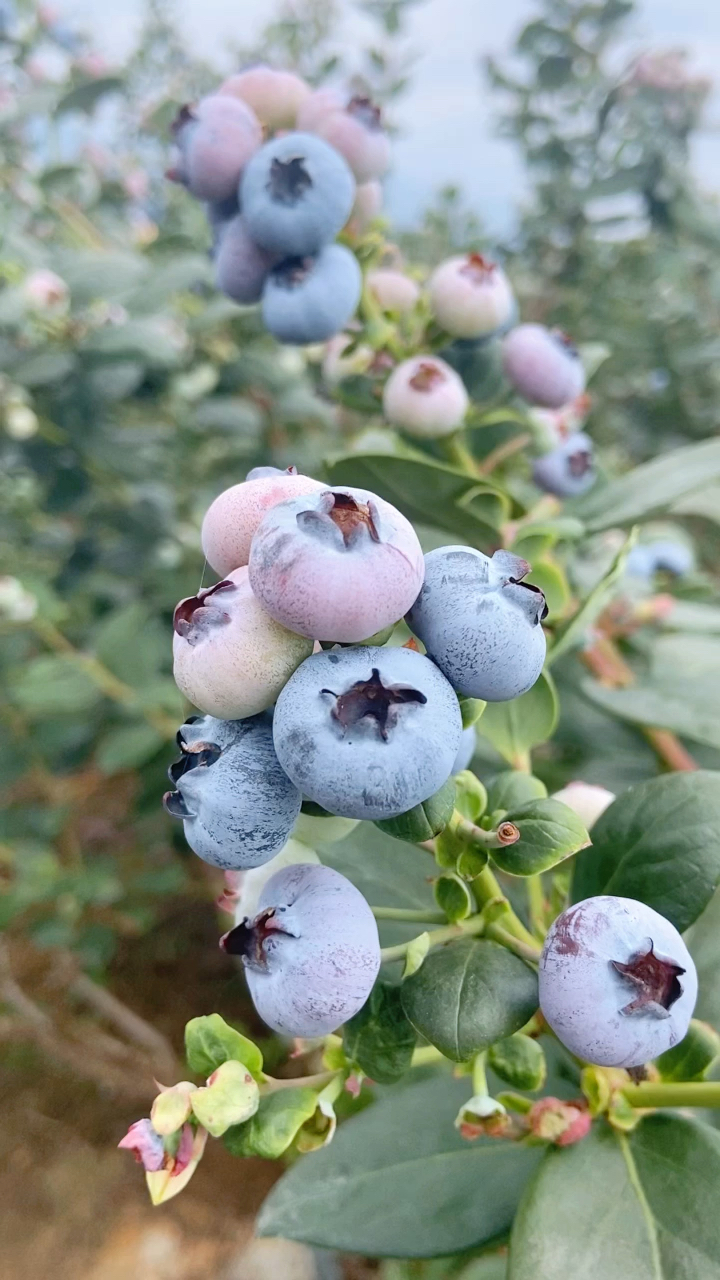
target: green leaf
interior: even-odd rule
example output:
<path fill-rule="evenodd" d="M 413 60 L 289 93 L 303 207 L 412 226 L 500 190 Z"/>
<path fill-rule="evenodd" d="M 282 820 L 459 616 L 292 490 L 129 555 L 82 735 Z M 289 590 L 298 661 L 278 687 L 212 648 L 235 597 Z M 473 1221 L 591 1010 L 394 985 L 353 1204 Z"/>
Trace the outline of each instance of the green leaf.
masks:
<path fill-rule="evenodd" d="M 343 1041 L 347 1057 L 359 1066 L 366 1075 L 381 1084 L 390 1084 L 401 1078 L 408 1070 L 417 1040 L 417 1035 L 403 1009 L 400 987 L 380 981 L 375 985 L 366 1004 L 343 1028 Z"/>
<path fill-rule="evenodd" d="M 575 868 L 573 887 L 574 902 L 603 893 L 640 899 L 670 920 L 681 932 L 688 928 L 708 904 L 720 879 L 720 774 L 707 771 L 669 774 L 638 785 L 619 797 L 603 814 L 593 828 L 593 845 L 579 855 Z"/>
<path fill-rule="evenodd" d="M 490 482 L 480 482 L 460 471 L 420 455 L 395 456 L 368 453 L 351 455 L 333 460 L 328 468 L 331 483 L 352 485 L 367 488 L 397 506 L 407 518 L 442 528 L 473 543 L 492 541 L 499 526 L 509 513 L 509 503 L 503 492 Z"/>
<path fill-rule="evenodd" d="M 504 1038 L 521 1028 L 537 1010 L 537 978 L 526 965 L 502 946 L 486 939 L 464 938 L 431 951 L 418 971 L 402 983 L 403 1003 L 407 1016 L 419 1032 L 453 1061 L 464 1062 L 499 1039 Z"/>
<path fill-rule="evenodd" d="M 117 76 L 108 76 L 91 80 L 76 87 L 63 96 L 59 101 L 56 107 L 56 114 L 60 115 L 70 111 L 79 111 L 91 113 L 99 100 L 110 93 L 122 93 L 125 87 L 122 79 Z"/>
<path fill-rule="evenodd" d="M 167 639 L 164 629 L 156 618 L 152 617 L 145 605 L 136 602 L 115 611 L 105 618 L 95 631 L 93 645 L 96 656 L 120 679 L 135 688 L 140 688 L 158 676 L 166 665 L 167 655 Z"/>
<path fill-rule="evenodd" d="M 503 1082 L 516 1089 L 531 1091 L 535 1091 L 541 1088 L 545 1081 L 547 1072 L 544 1052 L 539 1042 L 521 1033 L 517 1033 L 490 1046 L 488 1053 L 488 1064 Z"/>
<path fill-rule="evenodd" d="M 487 809 L 487 793 L 484 786 L 471 770 L 464 770 L 455 776 L 456 794 L 455 806 L 460 814 L 465 818 L 474 823 L 478 822 Z"/>
<path fill-rule="evenodd" d="M 427 800 L 397 818 L 376 821 L 375 825 L 382 831 L 397 839 L 412 843 L 419 843 L 434 838 L 447 825 L 454 811 L 456 790 L 454 781 L 450 779 L 442 788 Z"/>
<path fill-rule="evenodd" d="M 374 824 L 363 822 L 343 840 L 335 844 L 325 843 L 316 845 L 321 862 L 336 869 L 353 882 L 369 903 L 383 906 L 424 909 L 434 913 L 436 908 L 429 878 L 435 866 L 426 852 L 389 836 L 379 830 Z M 385 921 L 378 923 L 382 946 L 389 946 L 408 940 L 417 934 L 417 925 Z"/>
<path fill-rule="evenodd" d="M 486 709 L 487 703 L 482 700 L 458 696 L 461 712 L 463 729 L 466 729 L 476 724 Z"/>
<path fill-rule="evenodd" d="M 590 678 L 581 680 L 581 689 L 592 703 L 620 719 L 630 723 L 667 729 L 686 738 L 720 749 L 720 692 L 715 681 L 703 678 L 683 679 L 681 674 L 677 679 L 657 685 L 641 684 L 622 689 L 611 689 Z"/>
<path fill-rule="evenodd" d="M 76 716 L 89 713 L 101 700 L 103 695 L 92 679 L 72 657 L 46 655 L 31 660 L 13 680 L 10 690 L 10 695 L 15 703 L 32 719 L 41 719 L 48 716 L 67 714 Z"/>
<path fill-rule="evenodd" d="M 575 512 L 586 524 L 592 533 L 617 526 L 628 525 L 665 509 L 684 495 L 707 484 L 720 476 L 720 439 L 715 438 L 664 453 L 651 461 L 636 467 L 604 487 L 595 489 L 575 506 Z"/>
<path fill-rule="evenodd" d="M 698 1000 L 695 1012 L 699 1018 L 706 1020 L 720 1031 L 720 984 L 717 980 L 717 975 L 720 970 L 720 892 L 716 892 L 701 915 L 686 935 L 685 940 L 698 970 Z"/>
<path fill-rule="evenodd" d="M 434 888 L 435 899 L 438 906 L 445 914 L 450 922 L 454 923 L 465 919 L 472 914 L 475 909 L 475 903 L 471 893 L 467 886 L 458 875 L 450 873 L 441 876 L 436 880 Z"/>
<path fill-rule="evenodd" d="M 655 1063 L 664 1081 L 690 1081 L 704 1078 L 707 1071 L 720 1054 L 720 1036 L 711 1026 L 696 1019 L 692 1019 L 688 1031 L 682 1041 L 656 1059 Z"/>
<path fill-rule="evenodd" d="M 221 1137 L 230 1127 L 247 1120 L 257 1110 L 259 1102 L 258 1084 L 244 1064 L 235 1060 L 228 1060 L 221 1064 L 211 1076 L 207 1085 L 194 1090 L 190 1095 L 190 1101 L 194 1115 L 201 1125 L 214 1137 Z"/>
<path fill-rule="evenodd" d="M 238 1157 L 257 1156 L 267 1159 L 277 1159 L 289 1148 L 303 1124 L 314 1115 L 317 1105 L 317 1095 L 313 1089 L 306 1087 L 278 1089 L 261 1097 L 258 1109 L 254 1116 L 242 1124 L 232 1126 L 223 1134 L 223 1142 L 232 1155 Z"/>
<path fill-rule="evenodd" d="M 593 589 L 574 616 L 563 626 L 556 630 L 554 641 L 548 652 L 547 665 L 551 665 L 559 657 L 573 648 L 583 643 L 588 631 L 614 594 L 618 583 L 624 575 L 627 558 L 636 540 L 637 531 L 633 529 L 623 545 L 614 557 L 606 573 Z"/>
<path fill-rule="evenodd" d="M 572 1276 L 573 1280 L 595 1280 L 605 1276 L 617 1280 L 717 1280 L 720 1275 L 720 1216 L 717 1212 L 715 1190 L 720 1173 L 720 1135 L 710 1127 L 680 1117 L 655 1114 L 645 1119 L 631 1136 L 617 1135 L 604 1123 L 594 1125 L 589 1136 L 571 1147 L 550 1149 L 527 1188 L 516 1217 L 511 1240 L 509 1280 L 554 1280 L 561 1276 Z"/>
<path fill-rule="evenodd" d="M 547 788 L 541 780 L 528 773 L 517 771 L 507 771 L 497 775 L 487 784 L 488 796 L 488 811 L 494 813 L 520 807 L 530 801 L 547 798 Z"/>
<path fill-rule="evenodd" d="M 503 871 L 516 876 L 535 875 L 547 870 L 588 844 L 589 836 L 581 820 L 568 806 L 557 800 L 548 798 L 527 801 L 524 805 L 509 810 L 504 818 L 519 828 L 521 837 L 516 843 L 492 850 L 492 859 Z"/>
<path fill-rule="evenodd" d="M 471 1144 L 461 1138 L 453 1124 L 461 1103 L 467 1099 L 467 1081 L 455 1081 L 445 1073 L 403 1088 L 343 1124 L 329 1147 L 294 1166 L 271 1191 L 261 1210 L 257 1225 L 258 1234 L 300 1240 L 322 1247 L 373 1256 L 432 1257 L 477 1247 L 505 1233 L 509 1228 L 524 1184 L 540 1158 L 539 1150 L 482 1138 Z"/>
<path fill-rule="evenodd" d="M 136 768 L 150 760 L 164 744 L 165 740 L 162 734 L 147 723 L 141 721 L 135 724 L 122 725 L 113 729 L 99 741 L 96 753 L 96 763 L 104 773 L 112 774 L 121 770 Z"/>
<path fill-rule="evenodd" d="M 478 733 L 488 739 L 499 753 L 512 764 L 516 763 L 529 749 L 546 741 L 553 733 L 556 727 L 559 713 L 559 705 L 554 683 L 547 672 L 543 672 L 534 686 L 526 693 L 508 702 L 489 703 L 477 729 Z"/>
<path fill-rule="evenodd" d="M 225 1062 L 236 1061 L 243 1064 L 257 1080 L 261 1076 L 263 1059 L 260 1049 L 251 1041 L 226 1023 L 220 1015 L 212 1014 L 191 1019 L 185 1027 L 185 1047 L 188 1064 L 192 1071 L 207 1077 Z"/>
<path fill-rule="evenodd" d="M 549 618 L 551 623 L 563 616 L 571 599 L 572 593 L 564 569 L 555 561 L 548 557 L 534 560 L 532 570 L 528 577 L 527 581 L 536 586 L 544 593 L 548 609 Z"/>

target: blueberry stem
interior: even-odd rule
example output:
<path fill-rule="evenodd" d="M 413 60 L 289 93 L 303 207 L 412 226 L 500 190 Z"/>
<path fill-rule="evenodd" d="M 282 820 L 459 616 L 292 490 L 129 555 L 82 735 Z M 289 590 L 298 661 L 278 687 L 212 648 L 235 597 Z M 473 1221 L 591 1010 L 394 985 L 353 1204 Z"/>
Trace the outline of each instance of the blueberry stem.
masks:
<path fill-rule="evenodd" d="M 489 1093 L 486 1074 L 486 1051 L 482 1051 L 476 1055 L 473 1062 L 472 1073 L 472 1087 L 474 1096 L 484 1096 Z"/>
<path fill-rule="evenodd" d="M 500 943 L 529 964 L 537 966 L 541 955 L 541 950 L 537 945 L 526 943 L 504 929 L 498 923 L 487 926 L 486 936 L 491 939 Z"/>
<path fill-rule="evenodd" d="M 526 887 L 529 918 L 532 932 L 536 934 L 539 938 L 543 938 L 545 933 L 545 922 L 546 904 L 542 878 L 540 873 L 526 877 Z"/>
<path fill-rule="evenodd" d="M 623 1097 L 635 1108 L 689 1107 L 720 1108 L 720 1082 L 710 1081 L 672 1083 L 644 1082 L 622 1088 Z"/>
<path fill-rule="evenodd" d="M 450 823 L 452 833 L 467 844 L 485 849 L 500 848 L 517 842 L 520 838 L 520 831 L 514 824 L 505 822 L 499 824 L 498 829 L 491 831 L 487 831 L 461 816 L 456 811 Z"/>
<path fill-rule="evenodd" d="M 371 907 L 373 914 L 377 920 L 390 920 L 403 921 L 411 923 L 424 923 L 445 924 L 447 918 L 443 912 L 437 912 L 427 909 L 406 909 L 390 907 Z"/>
<path fill-rule="evenodd" d="M 338 1069 L 326 1071 L 302 1077 L 282 1078 L 282 1079 L 266 1076 L 264 1079 L 261 1091 L 265 1093 L 275 1092 L 282 1089 L 302 1087 L 323 1087 L 341 1073 Z"/>
<path fill-rule="evenodd" d="M 414 1050 L 411 1061 L 411 1067 L 416 1067 L 433 1064 L 439 1062 L 448 1061 L 440 1051 L 435 1046 L 427 1045 Z"/>
<path fill-rule="evenodd" d="M 454 433 L 440 442 L 444 453 L 448 461 L 469 476 L 476 478 L 478 474 L 477 464 L 466 442 L 465 432 L 461 430 Z"/>
<path fill-rule="evenodd" d="M 436 946 L 463 936 L 473 936 L 485 933 L 486 923 L 482 916 L 477 915 L 466 920 L 429 932 L 428 937 L 430 947 Z M 382 962 L 388 962 L 403 959 L 415 939 L 381 950 Z"/>

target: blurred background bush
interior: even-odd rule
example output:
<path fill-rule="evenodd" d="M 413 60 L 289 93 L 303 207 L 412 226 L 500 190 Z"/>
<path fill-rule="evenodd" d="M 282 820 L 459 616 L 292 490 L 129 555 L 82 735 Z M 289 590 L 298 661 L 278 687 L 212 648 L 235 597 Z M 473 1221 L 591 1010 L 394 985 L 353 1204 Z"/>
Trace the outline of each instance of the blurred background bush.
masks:
<path fill-rule="evenodd" d="M 181 43 L 171 6 L 149 0 L 138 45 L 122 66 L 111 67 L 62 16 L 33 4 L 0 0 L 0 716 L 2 928 L 3 1081 L 10 1098 L 29 1090 L 50 1164 L 78 1140 L 53 1125 L 81 1131 L 79 1201 L 92 1205 L 86 1144 L 111 1143 L 123 1127 L 113 1110 L 143 1096 L 160 1058 L 169 1070 L 184 1018 L 225 1005 L 237 1019 L 240 995 L 220 957 L 208 869 L 191 855 L 158 804 L 184 704 L 171 678 L 170 622 L 173 605 L 202 582 L 199 521 L 213 496 L 262 461 L 314 472 L 358 430 L 362 416 L 331 402 L 321 384 L 318 353 L 279 348 L 264 334 L 253 311 L 240 309 L 214 291 L 203 212 L 164 178 L 169 124 L 179 105 L 209 88 L 219 73 Z M 564 326 L 581 342 L 606 342 L 610 352 L 594 383 L 590 430 L 613 470 L 716 432 L 720 382 L 720 220 L 717 200 L 697 183 L 689 159 L 710 86 L 677 51 L 623 57 L 626 0 L 539 0 L 508 55 L 484 64 L 476 92 L 494 94 L 499 128 L 515 145 L 529 184 L 524 216 L 503 251 L 526 318 Z M 347 64 L 335 38 L 341 10 L 330 0 L 298 0 L 277 7 L 255 47 L 236 50 L 238 63 L 258 57 L 297 68 L 312 82 L 350 76 L 393 111 L 413 75 L 406 26 L 414 0 L 367 0 L 359 6 L 374 24 L 375 38 Z M 655 757 L 639 733 L 584 700 L 561 668 L 563 717 L 556 737 L 535 768 L 553 786 L 583 775 L 614 789 L 656 771 Z M 465 204 L 461 173 L 410 230 L 392 233 L 414 263 L 428 267 L 454 248 L 486 245 L 481 211 Z M 720 489 L 715 484 L 686 498 L 677 513 L 701 536 L 705 567 L 717 558 Z M 196 1183 L 216 1212 L 218 1172 L 210 1160 Z M 33 1138 L 24 1110 L 22 1124 L 4 1135 L 11 1156 Z M 31 1257 L 44 1266 L 59 1240 L 39 1233 Z M 35 1209 L 46 1216 L 68 1201 L 45 1186 Z M 45 1061 L 61 1065 L 63 1088 L 41 1082 Z M 713 599 L 702 573 L 685 590 L 695 600 Z M 717 767 L 718 751 L 706 740 L 695 756 Z M 62 1229 L 75 1239 L 83 1229 L 75 1207 Z M 88 1013 L 103 1016 L 117 1035 L 103 1038 Z M 269 1175 L 260 1174 L 247 1205 L 256 1204 Z M 212 1214 L 192 1237 L 218 1229 Z"/>

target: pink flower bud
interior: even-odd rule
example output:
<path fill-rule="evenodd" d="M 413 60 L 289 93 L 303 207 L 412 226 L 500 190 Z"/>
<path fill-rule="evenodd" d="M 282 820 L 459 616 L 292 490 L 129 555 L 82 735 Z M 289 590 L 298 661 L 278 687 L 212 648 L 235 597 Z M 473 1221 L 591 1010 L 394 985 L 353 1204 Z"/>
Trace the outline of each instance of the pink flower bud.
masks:
<path fill-rule="evenodd" d="M 529 1130 L 532 1135 L 560 1147 L 572 1145 L 587 1136 L 591 1127 L 591 1117 L 583 1102 L 565 1102 L 553 1097 L 543 1097 L 533 1104 L 527 1118 Z"/>
<path fill-rule="evenodd" d="M 164 1166 L 165 1160 L 165 1153 L 162 1137 L 155 1131 L 149 1118 L 144 1118 L 131 1125 L 126 1135 L 118 1144 L 118 1148 L 134 1151 L 136 1161 L 142 1164 L 147 1173 L 161 1170 Z"/>
<path fill-rule="evenodd" d="M 28 275 L 23 286 L 23 292 L 27 302 L 38 309 L 49 309 L 58 307 L 66 302 L 69 296 L 68 284 L 52 270 L 40 269 Z"/>

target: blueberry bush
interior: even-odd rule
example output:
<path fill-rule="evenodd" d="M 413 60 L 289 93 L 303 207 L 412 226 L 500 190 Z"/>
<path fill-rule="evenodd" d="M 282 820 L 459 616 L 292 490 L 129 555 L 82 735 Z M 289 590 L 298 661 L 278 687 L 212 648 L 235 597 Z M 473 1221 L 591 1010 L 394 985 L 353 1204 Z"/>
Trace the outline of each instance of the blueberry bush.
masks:
<path fill-rule="evenodd" d="M 134 61 L 116 75 L 53 19 L 23 11 L 7 18 L 3 210 L 8 228 L 0 260 L 0 394 L 5 454 L 0 601 L 4 686 L 3 973 L 21 937 L 103 980 L 118 937 L 150 929 L 169 894 L 219 902 L 221 940 L 273 1040 L 200 1008 L 184 1029 L 188 1079 L 164 1086 L 119 1144 L 142 1164 L 154 1205 L 182 1192 L 212 1140 L 235 1156 L 287 1161 L 258 1219 L 258 1231 L 380 1259 L 384 1280 L 553 1280 L 561 1274 L 634 1280 L 720 1276 L 720 1235 L 713 1200 L 720 1169 L 717 890 L 720 880 L 720 586 L 713 568 L 720 443 L 710 433 L 713 346 L 697 339 L 713 310 L 692 311 L 687 280 L 660 291 L 660 256 L 677 272 L 712 241 L 687 226 L 686 142 L 702 92 L 680 64 L 647 57 L 612 81 L 606 56 L 629 4 L 549 0 L 517 42 L 538 80 L 491 73 L 515 102 L 514 129 L 538 178 L 537 203 L 511 253 L 490 246 L 450 192 L 402 249 L 382 212 L 381 180 L 391 162 L 391 136 L 380 107 L 402 89 L 401 56 L 371 49 L 365 76 L 340 89 L 330 10 L 315 5 L 268 28 L 266 54 L 224 81 L 179 56 L 156 8 Z M 600 237 L 586 201 L 623 190 L 640 188 L 650 223 L 619 244 Z M 670 307 L 694 360 L 649 339 L 670 317 L 639 315 L 643 283 Z M 406 5 L 368 4 L 393 50 Z M 676 415 L 671 431 L 649 384 L 648 350 Z M 582 95 L 585 136 L 558 141 L 575 95 Z M 614 152 L 631 132 L 644 159 L 633 172 Z M 587 170 L 584 200 L 575 181 L 550 182 L 553 166 Z M 677 147 L 657 150 L 658 127 L 678 132 Z M 3 999 L 18 1012 L 17 984 L 5 980 Z M 103 126 L 127 146 L 102 149 Z"/>

